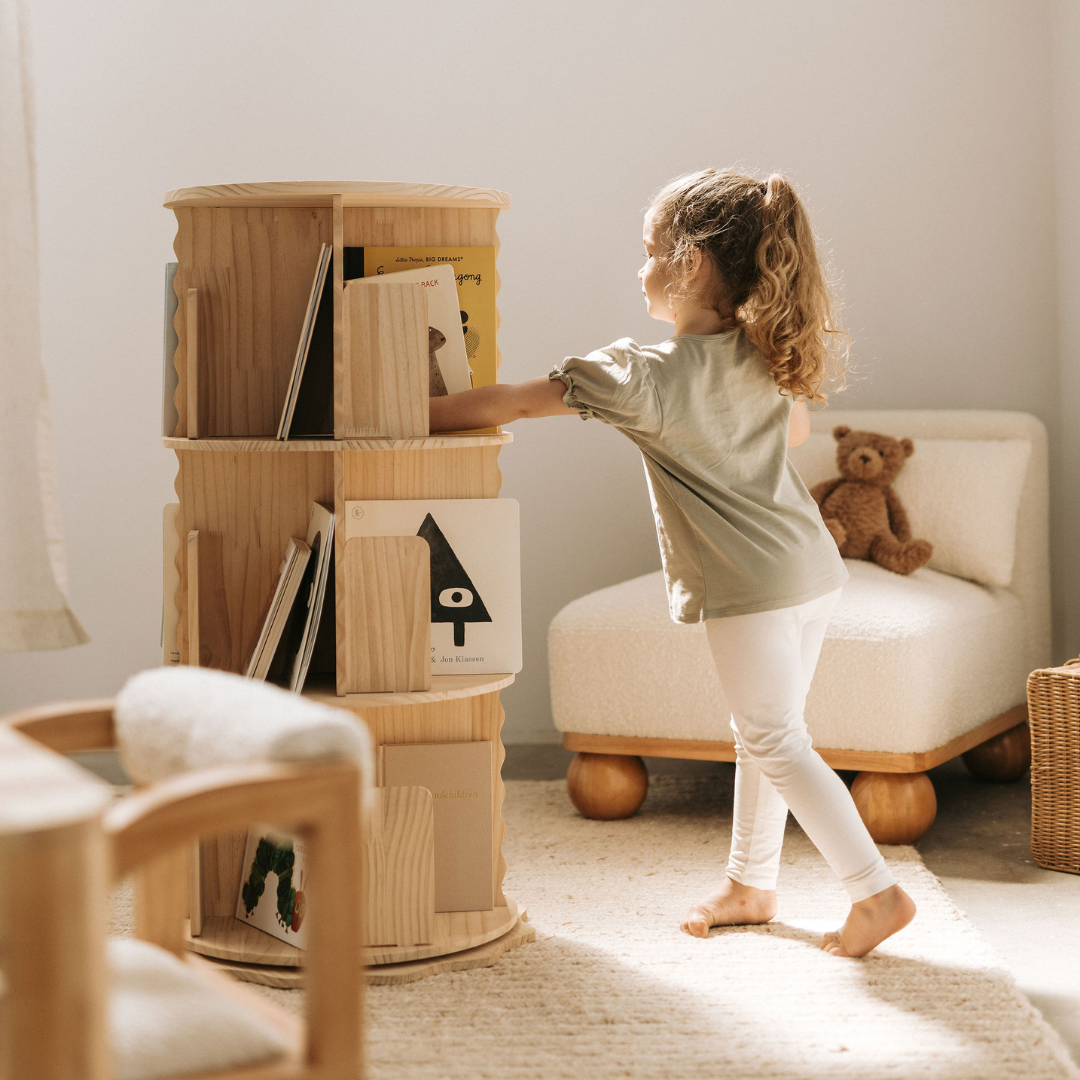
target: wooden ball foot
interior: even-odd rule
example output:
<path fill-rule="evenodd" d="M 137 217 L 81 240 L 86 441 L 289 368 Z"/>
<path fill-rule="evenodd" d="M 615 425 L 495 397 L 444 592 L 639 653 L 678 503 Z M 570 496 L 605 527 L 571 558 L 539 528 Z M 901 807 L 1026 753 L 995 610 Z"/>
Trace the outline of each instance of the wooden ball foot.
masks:
<path fill-rule="evenodd" d="M 629 817 L 637 811 L 646 797 L 648 786 L 648 775 L 643 760 L 636 756 L 578 752 L 570 764 L 567 775 L 567 789 L 571 802 L 581 815 L 589 819 L 611 820 Z"/>
<path fill-rule="evenodd" d="M 1030 766 L 1031 758 L 1030 735 L 1028 725 L 1024 723 L 1006 731 L 975 747 L 963 754 L 963 760 L 970 772 L 979 779 L 998 782 L 1010 782 L 1019 779 Z"/>
<path fill-rule="evenodd" d="M 934 821 L 937 809 L 936 796 L 932 783 L 925 773 L 912 774 L 860 772 L 852 785 L 851 794 L 858 810 L 871 836 L 876 843 L 889 844 L 910 844 L 922 836 Z"/>

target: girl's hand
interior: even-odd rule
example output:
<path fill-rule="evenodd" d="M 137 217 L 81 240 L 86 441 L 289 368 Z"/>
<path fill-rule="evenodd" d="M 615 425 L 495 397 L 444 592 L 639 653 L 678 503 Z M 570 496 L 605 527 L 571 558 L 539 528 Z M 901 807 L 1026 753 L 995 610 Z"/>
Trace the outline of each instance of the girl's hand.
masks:
<path fill-rule="evenodd" d="M 468 430 L 476 428 L 499 426 L 521 418 L 576 414 L 577 410 L 570 408 L 561 400 L 567 389 L 561 381 L 539 378 L 518 384 L 499 384 L 429 399 L 430 420 L 429 427 L 431 432 Z"/>
<path fill-rule="evenodd" d="M 789 448 L 801 445 L 807 440 L 810 434 L 810 420 L 807 406 L 805 400 L 795 400 L 790 414 L 788 440 L 787 444 Z"/>

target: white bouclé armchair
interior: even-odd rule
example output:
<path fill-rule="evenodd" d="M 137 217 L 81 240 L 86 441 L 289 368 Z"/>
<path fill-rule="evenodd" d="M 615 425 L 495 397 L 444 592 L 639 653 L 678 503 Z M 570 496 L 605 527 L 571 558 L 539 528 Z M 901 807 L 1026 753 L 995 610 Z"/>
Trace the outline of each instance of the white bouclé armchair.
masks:
<path fill-rule="evenodd" d="M 995 411 L 827 411 L 814 414 L 809 442 L 789 452 L 807 487 L 838 474 L 832 431 L 837 425 L 914 439 L 915 451 L 894 485 L 909 512 L 913 534 L 936 545 L 931 564 L 904 578 L 868 562 L 847 560 L 851 576 L 829 628 L 806 710 L 808 728 L 820 753 L 834 768 L 859 770 L 852 794 L 878 842 L 911 842 L 929 827 L 937 810 L 927 769 L 962 753 L 974 772 L 999 780 L 1021 775 L 1027 763 L 1025 684 L 1027 672 L 1050 663 L 1047 436 L 1041 422 L 1026 413 Z M 658 571 L 590 594 L 567 605 L 550 624 L 549 649 L 553 716 L 566 747 L 579 753 L 570 771 L 571 798 L 589 817 L 626 816 L 645 798 L 640 755 L 734 761 L 729 712 L 712 664 L 703 625 L 675 625 L 668 616 L 663 578 Z"/>

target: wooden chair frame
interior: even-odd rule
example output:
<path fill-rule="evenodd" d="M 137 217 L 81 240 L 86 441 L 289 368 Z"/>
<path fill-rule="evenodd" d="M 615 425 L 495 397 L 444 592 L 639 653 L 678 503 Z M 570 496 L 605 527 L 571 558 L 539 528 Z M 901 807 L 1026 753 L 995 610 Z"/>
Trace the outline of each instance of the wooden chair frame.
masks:
<path fill-rule="evenodd" d="M 232 765 L 183 774 L 145 788 L 108 806 L 97 818 L 113 884 L 133 872 L 136 886 L 135 936 L 169 950 L 197 970 L 202 978 L 285 1031 L 292 1047 L 285 1058 L 268 1064 L 184 1076 L 185 1080 L 358 1080 L 362 1077 L 361 814 L 360 770 L 351 761 L 325 764 L 268 764 Z M 198 837 L 246 828 L 255 822 L 281 825 L 306 837 L 312 896 L 310 944 L 306 952 L 306 1024 L 248 990 L 184 947 L 190 851 Z M 116 744 L 111 699 L 53 705 L 12 715 L 2 722 L 45 747 L 62 754 L 114 748 Z M 42 1080 L 107 1080 L 111 1073 L 105 1049 L 85 1055 L 77 1071 L 42 1071 Z M 71 1025 L 57 1001 L 38 1001 L 42 1015 L 24 1029 L 38 1043 L 49 1030 Z M 107 991 L 104 978 L 81 990 L 88 1010 L 103 1016 Z M 104 1023 L 89 1026 L 104 1037 Z M 8 981 L 18 990 L 17 971 Z"/>

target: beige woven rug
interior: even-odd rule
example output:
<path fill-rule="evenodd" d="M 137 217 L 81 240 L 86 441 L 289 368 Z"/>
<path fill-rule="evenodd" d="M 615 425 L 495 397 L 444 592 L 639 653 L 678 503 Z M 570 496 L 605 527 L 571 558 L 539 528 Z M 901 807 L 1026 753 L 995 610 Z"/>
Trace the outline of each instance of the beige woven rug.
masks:
<path fill-rule="evenodd" d="M 677 929 L 686 905 L 712 887 L 724 865 L 729 839 L 731 790 L 725 781 L 658 779 L 638 816 L 609 824 L 580 819 L 569 805 L 562 782 L 507 783 L 506 890 L 527 906 L 539 939 L 506 955 L 492 968 L 438 975 L 411 984 L 368 988 L 368 1071 L 372 1080 L 607 1080 L 614 1077 L 662 1080 L 858 1078 L 862 1080 L 990 1080 L 1080 1078 L 1058 1036 L 1043 1020 L 911 847 L 885 849 L 899 879 L 920 907 L 915 923 L 860 962 L 834 958 L 817 949 L 821 930 L 839 925 L 847 909 L 844 895 L 821 858 L 796 828 L 789 828 L 781 877 L 779 915 L 769 926 L 715 930 L 708 940 L 692 939 Z M 278 1001 L 298 1010 L 301 991 L 266 991 Z"/>
<path fill-rule="evenodd" d="M 778 918 L 766 927 L 715 930 L 708 940 L 691 939 L 677 928 L 686 905 L 712 887 L 723 868 L 729 840 L 731 790 L 726 782 L 660 778 L 637 817 L 607 824 L 578 818 L 567 800 L 564 782 L 507 783 L 506 889 L 528 908 L 538 939 L 506 955 L 492 968 L 445 974 L 401 986 L 370 987 L 367 995 L 369 1064 L 371 1080 L 555 1080 L 763 1078 L 790 1080 L 821 1078 L 972 1080 L 1078 1078 L 1066 1049 L 910 846 L 885 849 L 898 877 L 920 908 L 915 923 L 861 962 L 834 958 L 817 949 L 821 930 L 840 925 L 848 905 L 834 877 L 801 832 L 791 826 L 785 847 Z M 298 1008 L 300 992 L 276 991 L 276 998 Z"/>

